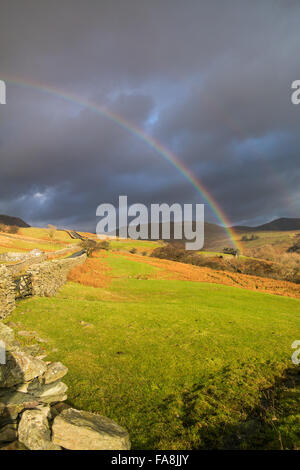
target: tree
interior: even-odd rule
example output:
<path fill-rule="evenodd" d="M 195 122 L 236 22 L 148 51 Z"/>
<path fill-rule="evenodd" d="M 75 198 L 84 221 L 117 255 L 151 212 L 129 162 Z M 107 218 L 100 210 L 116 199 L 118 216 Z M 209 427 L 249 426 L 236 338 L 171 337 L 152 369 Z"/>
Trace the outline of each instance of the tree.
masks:
<path fill-rule="evenodd" d="M 91 257 L 94 252 L 99 250 L 100 248 L 97 242 L 93 240 L 89 239 L 84 239 L 86 240 L 82 240 L 80 244 L 81 248 L 85 251 L 88 257 Z"/>
<path fill-rule="evenodd" d="M 56 231 L 57 229 L 54 225 L 50 224 L 48 224 L 47 229 L 49 230 L 47 230 L 49 237 L 49 238 L 53 239 L 55 236 Z"/>

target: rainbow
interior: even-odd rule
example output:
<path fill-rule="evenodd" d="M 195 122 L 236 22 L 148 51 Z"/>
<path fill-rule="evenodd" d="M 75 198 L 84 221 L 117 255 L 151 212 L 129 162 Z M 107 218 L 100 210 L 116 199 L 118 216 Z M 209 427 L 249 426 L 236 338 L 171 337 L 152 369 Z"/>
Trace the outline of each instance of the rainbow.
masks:
<path fill-rule="evenodd" d="M 43 92 L 60 98 L 66 101 L 80 106 L 107 118 L 135 136 L 150 147 L 163 158 L 174 166 L 192 185 L 200 194 L 208 204 L 226 231 L 233 244 L 237 249 L 241 250 L 238 238 L 231 226 L 230 221 L 220 206 L 204 186 L 180 160 L 177 156 L 154 138 L 138 127 L 126 119 L 116 113 L 109 110 L 105 107 L 94 103 L 70 93 L 68 93 L 55 87 L 32 81 L 8 77 L 1 75 L 1 79 L 10 84 Z"/>

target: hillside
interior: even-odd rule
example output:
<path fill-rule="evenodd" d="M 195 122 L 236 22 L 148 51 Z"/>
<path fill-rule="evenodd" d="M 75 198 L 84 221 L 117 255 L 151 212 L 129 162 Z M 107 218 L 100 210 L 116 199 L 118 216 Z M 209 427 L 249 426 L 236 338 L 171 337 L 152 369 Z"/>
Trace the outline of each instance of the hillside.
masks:
<path fill-rule="evenodd" d="M 39 349 L 38 354 L 46 354 L 49 361 L 63 361 L 70 371 L 65 381 L 69 387 L 68 396 L 73 406 L 101 414 L 115 420 L 129 431 L 133 449 L 274 449 L 300 448 L 297 414 L 299 407 L 299 392 L 293 379 L 289 389 L 286 379 L 292 368 L 289 346 L 300 326 L 300 301 L 296 298 L 259 292 L 259 278 L 241 286 L 238 276 L 214 278 L 214 271 L 153 259 L 148 257 L 117 252 L 102 252 L 74 271 L 69 281 L 56 297 L 34 298 L 20 301 L 9 321 L 24 344 Z M 44 343 L 34 343 L 33 336 L 44 338 Z M 19 331 L 29 332 L 27 338 L 19 335 Z M 140 243 L 146 244 L 151 242 L 135 242 L 137 249 Z"/>
<path fill-rule="evenodd" d="M 291 363 L 289 346 L 300 326 L 300 297 L 299 284 L 244 274 L 223 271 L 150 257 L 155 248 L 163 246 L 163 242 L 112 239 L 108 251 L 102 250 L 71 271 L 66 285 L 53 297 L 31 297 L 18 301 L 16 308 L 7 321 L 22 344 L 53 362 L 61 361 L 70 369 L 66 381 L 70 403 L 76 407 L 101 414 L 115 420 L 129 431 L 133 449 L 206 449 L 215 448 L 258 449 L 300 448 L 300 443 L 296 410 L 299 409 L 299 390 L 294 381 L 287 380 L 296 370 Z M 79 241 L 71 239 L 67 232 L 57 230 L 52 237 L 47 229 L 33 228 L 20 228 L 17 234 L 0 234 L 0 251 L 41 249 L 51 252 L 70 245 L 76 247 Z M 262 243 L 267 233 L 277 245 L 292 232 L 258 232 L 259 238 L 248 243 Z M 205 226 L 216 236 L 215 227 Z M 277 429 L 281 430 L 279 443 Z M 276 416 L 276 429 L 273 421 Z"/>
<path fill-rule="evenodd" d="M 295 235 L 292 233 L 288 235 L 286 232 L 295 232 L 300 230 L 300 218 L 279 218 L 268 223 L 253 227 L 247 226 L 235 226 L 231 227 L 237 235 L 237 239 L 252 232 L 258 232 L 259 241 L 254 241 L 245 245 L 245 249 L 251 246 L 260 246 L 266 244 L 277 244 L 285 250 L 291 245 L 291 238 Z M 218 252 L 223 251 L 224 247 L 232 247 L 233 244 L 225 228 L 217 224 L 205 222 L 205 235 L 204 250 L 209 251 L 214 251 Z M 181 223 L 170 222 L 170 240 L 174 242 L 174 226 L 178 227 Z M 164 224 L 159 222 L 158 233 L 159 231 L 159 240 L 168 240 L 163 235 L 162 231 Z M 151 228 L 156 224 L 149 224 L 147 225 L 142 225 L 141 228 L 147 231 L 150 240 Z M 195 222 L 193 222 L 193 229 L 195 229 Z"/>
<path fill-rule="evenodd" d="M 2 214 L 0 216 L 0 224 L 3 224 L 9 226 L 16 226 L 22 228 L 27 228 L 31 226 L 28 224 L 20 218 L 19 217 L 15 217 Z"/>
<path fill-rule="evenodd" d="M 225 228 L 214 223 L 204 222 L 204 234 L 205 236 L 204 249 L 208 250 L 212 250 L 214 249 L 219 250 L 226 246 L 233 246 L 232 242 Z M 159 235 L 158 240 L 169 240 L 174 241 L 174 227 L 179 229 L 182 224 L 177 222 L 176 223 L 172 222 L 170 224 L 170 239 L 163 236 L 163 229 L 168 225 L 161 222 L 160 221 L 158 229 Z M 150 240 L 151 228 L 157 228 L 157 224 L 148 224 L 141 226 L 141 230 L 146 230 L 148 234 Z M 193 230 L 195 230 L 195 222 L 193 222 Z M 184 233 L 183 229 L 181 233 Z M 185 241 L 184 237 L 182 241 Z M 118 229 L 117 232 L 118 235 Z"/>
<path fill-rule="evenodd" d="M 240 232 L 261 231 L 293 231 L 300 230 L 300 218 L 279 218 L 270 222 L 257 226 L 233 226 L 232 228 L 236 231 Z"/>

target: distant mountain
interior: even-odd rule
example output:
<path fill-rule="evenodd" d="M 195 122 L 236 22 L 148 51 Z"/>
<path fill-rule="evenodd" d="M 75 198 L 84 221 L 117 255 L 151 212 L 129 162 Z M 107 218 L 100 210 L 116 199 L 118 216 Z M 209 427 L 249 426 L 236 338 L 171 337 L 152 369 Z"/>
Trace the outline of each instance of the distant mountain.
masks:
<path fill-rule="evenodd" d="M 31 226 L 29 225 L 20 218 L 6 215 L 0 215 L 0 224 L 3 224 L 9 226 L 16 226 L 22 228 L 27 228 Z"/>
<path fill-rule="evenodd" d="M 279 218 L 267 223 L 255 227 L 243 226 L 236 226 L 232 227 L 235 231 L 239 232 L 264 231 L 287 231 L 300 230 L 300 218 Z"/>

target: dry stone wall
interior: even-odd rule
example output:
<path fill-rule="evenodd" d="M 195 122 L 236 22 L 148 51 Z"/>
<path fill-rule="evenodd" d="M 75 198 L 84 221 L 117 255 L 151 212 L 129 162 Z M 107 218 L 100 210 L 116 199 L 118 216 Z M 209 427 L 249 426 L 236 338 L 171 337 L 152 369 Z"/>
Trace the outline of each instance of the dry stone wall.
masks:
<path fill-rule="evenodd" d="M 15 307 L 15 285 L 12 277 L 9 271 L 5 266 L 0 266 L 0 319 L 4 319 L 12 312 Z"/>
<path fill-rule="evenodd" d="M 64 402 L 67 398 L 67 386 L 61 380 L 66 374 L 68 370 L 61 362 L 47 363 L 25 350 L 15 339 L 13 330 L 0 321 L 0 342 L 5 345 L 5 360 L 0 366 L 0 448 L 5 449 L 56 450 L 66 449 L 71 450 L 130 450 L 130 442 L 128 432 L 113 421 L 105 417 L 88 412 L 77 410 L 72 408 Z"/>
<path fill-rule="evenodd" d="M 31 250 L 33 251 L 25 252 L 8 252 L 0 254 L 0 260 L 3 261 L 9 261 L 7 262 L 14 261 L 18 262 L 20 261 L 24 261 L 28 259 L 35 257 L 33 256 L 38 256 L 42 253 L 38 250 Z"/>
<path fill-rule="evenodd" d="M 25 271 L 28 267 L 42 262 L 52 258 L 52 257 L 59 256 L 69 253 L 75 250 L 76 246 L 73 244 L 59 250 L 52 252 L 45 253 L 38 250 L 33 250 L 29 252 L 24 253 L 16 252 L 11 252 L 0 254 L 0 261 L 5 261 L 10 262 L 15 261 L 15 263 L 7 265 L 8 270 L 12 273 L 16 275 Z"/>
<path fill-rule="evenodd" d="M 43 296 L 51 296 L 55 295 L 58 289 L 66 282 L 68 274 L 71 268 L 84 263 L 86 259 L 86 255 L 85 254 L 78 257 L 59 260 L 47 261 L 32 267 L 25 273 L 31 275 L 32 291 L 32 295 Z"/>
<path fill-rule="evenodd" d="M 47 255 L 43 254 L 39 256 L 35 256 L 34 258 L 29 258 L 14 264 L 7 265 L 7 269 L 9 270 L 11 274 L 16 275 L 20 273 L 25 271 L 28 267 L 32 265 L 41 263 L 47 259 Z"/>
<path fill-rule="evenodd" d="M 86 254 L 77 257 L 43 262 L 32 266 L 21 276 L 15 279 L 9 267 L 4 266 L 0 266 L 0 319 L 6 318 L 8 314 L 12 312 L 15 307 L 15 301 L 16 297 L 33 295 L 42 296 L 51 296 L 55 295 L 62 285 L 66 282 L 68 273 L 70 269 L 85 262 L 86 258 Z"/>
<path fill-rule="evenodd" d="M 60 380 L 66 375 L 68 370 L 62 363 L 58 362 L 51 363 L 42 361 L 44 356 L 35 355 L 29 347 L 22 347 L 16 339 L 13 330 L 0 321 L 0 449 L 59 450 L 130 450 L 130 441 L 128 432 L 116 423 L 106 417 L 92 413 L 75 409 L 65 403 L 67 399 L 67 385 Z M 19 277 L 19 289 L 26 289 L 27 294 L 46 296 L 54 295 L 65 282 L 70 269 L 85 262 L 86 254 L 77 257 L 43 262 L 31 267 L 24 276 Z M 0 266 L 0 318 L 5 318 L 13 309 L 15 305 L 16 285 L 11 272 L 4 266 Z"/>
<path fill-rule="evenodd" d="M 14 262 L 32 261 L 36 258 L 40 259 L 42 256 L 44 260 L 54 255 L 62 255 L 67 253 L 76 249 L 76 244 L 71 244 L 61 249 L 53 252 L 44 252 L 37 249 L 34 249 L 28 252 L 6 252 L 0 254 L 0 261 L 5 261 L 9 262 L 16 261 Z"/>

